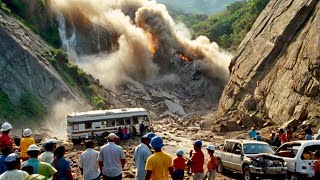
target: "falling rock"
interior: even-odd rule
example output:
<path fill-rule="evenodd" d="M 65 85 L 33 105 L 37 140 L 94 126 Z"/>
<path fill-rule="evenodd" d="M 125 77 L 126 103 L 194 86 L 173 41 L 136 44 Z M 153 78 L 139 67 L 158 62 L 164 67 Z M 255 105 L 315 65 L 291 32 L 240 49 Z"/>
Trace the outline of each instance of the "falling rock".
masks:
<path fill-rule="evenodd" d="M 182 106 L 173 102 L 169 100 L 165 100 L 165 105 L 168 107 L 169 111 L 170 111 L 175 114 L 182 115 L 182 116 L 186 115 L 186 114 Z"/>
<path fill-rule="evenodd" d="M 255 124 L 249 115 L 245 114 L 243 114 L 240 119 L 240 124 L 247 128 L 253 127 Z"/>

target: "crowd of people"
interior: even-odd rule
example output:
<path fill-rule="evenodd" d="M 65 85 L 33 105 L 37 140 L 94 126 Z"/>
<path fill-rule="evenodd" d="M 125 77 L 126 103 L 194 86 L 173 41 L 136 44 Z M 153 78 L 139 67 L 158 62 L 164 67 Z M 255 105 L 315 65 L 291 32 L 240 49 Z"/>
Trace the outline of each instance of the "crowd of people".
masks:
<path fill-rule="evenodd" d="M 313 135 L 312 127 L 309 123 L 309 125 L 300 125 L 299 127 L 295 127 L 295 128 L 289 126 L 285 129 L 279 128 L 278 132 L 272 131 L 269 138 L 263 138 L 271 145 L 276 147 L 280 147 L 282 144 L 295 140 L 320 140 L 320 128 L 318 132 L 318 133 Z M 258 141 L 262 141 L 263 139 L 259 132 L 254 128 L 256 127 L 252 127 L 248 134 L 250 139 L 256 140 Z"/>
<path fill-rule="evenodd" d="M 49 179 L 72 180 L 73 176 L 71 172 L 70 162 L 64 158 L 66 150 L 64 146 L 57 146 L 57 141 L 54 139 L 47 139 L 40 148 L 35 142 L 30 129 L 23 129 L 22 136 L 19 149 L 14 149 L 13 144 L 9 136 L 10 131 L 13 127 L 8 123 L 4 123 L 1 130 L 0 143 L 1 152 L 0 161 L 0 180 L 42 180 Z M 171 155 L 163 151 L 164 144 L 162 138 L 151 132 L 144 134 L 144 127 L 140 126 L 142 131 L 141 136 L 141 143 L 135 149 L 133 154 L 137 180 L 144 180 L 169 179 L 170 175 L 173 180 L 180 180 L 184 179 L 186 166 L 190 169 L 194 180 L 198 180 L 206 178 L 211 180 L 216 178 L 216 170 L 218 165 L 217 160 L 214 156 L 215 146 L 211 145 L 206 147 L 209 157 L 206 164 L 206 173 L 204 169 L 205 157 L 202 148 L 202 143 L 199 139 L 193 143 L 193 150 L 191 150 L 189 159 L 184 157 L 184 151 L 180 149 L 176 152 L 176 157 L 173 159 Z M 78 165 L 84 180 L 98 180 L 102 177 L 105 180 L 118 180 L 122 179 L 122 172 L 126 162 L 125 154 L 123 148 L 119 145 L 120 137 L 114 133 L 111 133 L 106 137 L 107 143 L 102 146 L 99 151 L 94 150 L 94 142 L 90 139 L 85 141 L 86 150 L 80 154 Z"/>

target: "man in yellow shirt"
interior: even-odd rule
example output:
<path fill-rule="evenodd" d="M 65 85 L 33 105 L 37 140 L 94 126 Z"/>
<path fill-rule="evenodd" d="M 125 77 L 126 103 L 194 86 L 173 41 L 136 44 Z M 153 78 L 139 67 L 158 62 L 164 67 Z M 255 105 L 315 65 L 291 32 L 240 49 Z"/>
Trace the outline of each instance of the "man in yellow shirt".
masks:
<path fill-rule="evenodd" d="M 169 172 L 172 178 L 173 178 L 173 166 L 172 159 L 171 155 L 170 155 L 166 153 L 161 150 L 164 145 L 163 146 L 163 141 L 161 137 L 157 136 L 154 137 L 153 137 L 150 144 L 154 148 L 155 152 L 155 153 L 148 158 L 146 162 L 146 166 L 145 168 L 147 172 L 145 179 L 146 180 L 169 180 Z"/>
<path fill-rule="evenodd" d="M 21 159 L 24 161 L 28 160 L 30 158 L 28 154 L 27 153 L 28 149 L 30 145 L 35 144 L 35 139 L 30 137 L 32 133 L 33 132 L 29 129 L 24 129 L 23 132 L 23 137 L 20 142 Z"/>

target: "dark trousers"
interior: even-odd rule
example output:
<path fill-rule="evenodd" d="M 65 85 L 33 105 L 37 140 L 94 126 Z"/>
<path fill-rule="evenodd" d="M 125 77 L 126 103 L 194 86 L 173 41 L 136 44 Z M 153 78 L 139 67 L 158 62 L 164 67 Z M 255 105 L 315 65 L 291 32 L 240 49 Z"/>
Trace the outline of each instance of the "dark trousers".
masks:
<path fill-rule="evenodd" d="M 174 170 L 174 175 L 173 180 L 183 180 L 184 178 L 184 170 L 181 170 L 178 169 Z"/>
<path fill-rule="evenodd" d="M 103 175 L 103 180 L 122 180 L 122 174 L 119 175 L 114 177 L 110 177 Z"/>

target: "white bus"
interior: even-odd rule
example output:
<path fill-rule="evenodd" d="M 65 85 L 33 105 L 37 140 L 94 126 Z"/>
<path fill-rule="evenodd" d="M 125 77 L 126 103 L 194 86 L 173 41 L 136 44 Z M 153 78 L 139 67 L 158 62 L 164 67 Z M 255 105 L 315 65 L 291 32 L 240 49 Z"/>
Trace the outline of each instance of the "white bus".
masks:
<path fill-rule="evenodd" d="M 104 137 L 113 132 L 116 133 L 118 132 L 118 128 L 120 127 L 124 128 L 126 126 L 129 130 L 129 126 L 132 125 L 135 127 L 137 133 L 140 133 L 139 126 L 143 122 L 146 130 L 150 125 L 150 121 L 148 113 L 145 109 L 141 108 L 125 108 L 123 109 L 99 110 L 84 112 L 77 112 L 68 114 L 67 119 L 67 132 L 68 136 L 74 143 L 85 138 L 93 133 L 97 136 L 101 136 Z"/>

